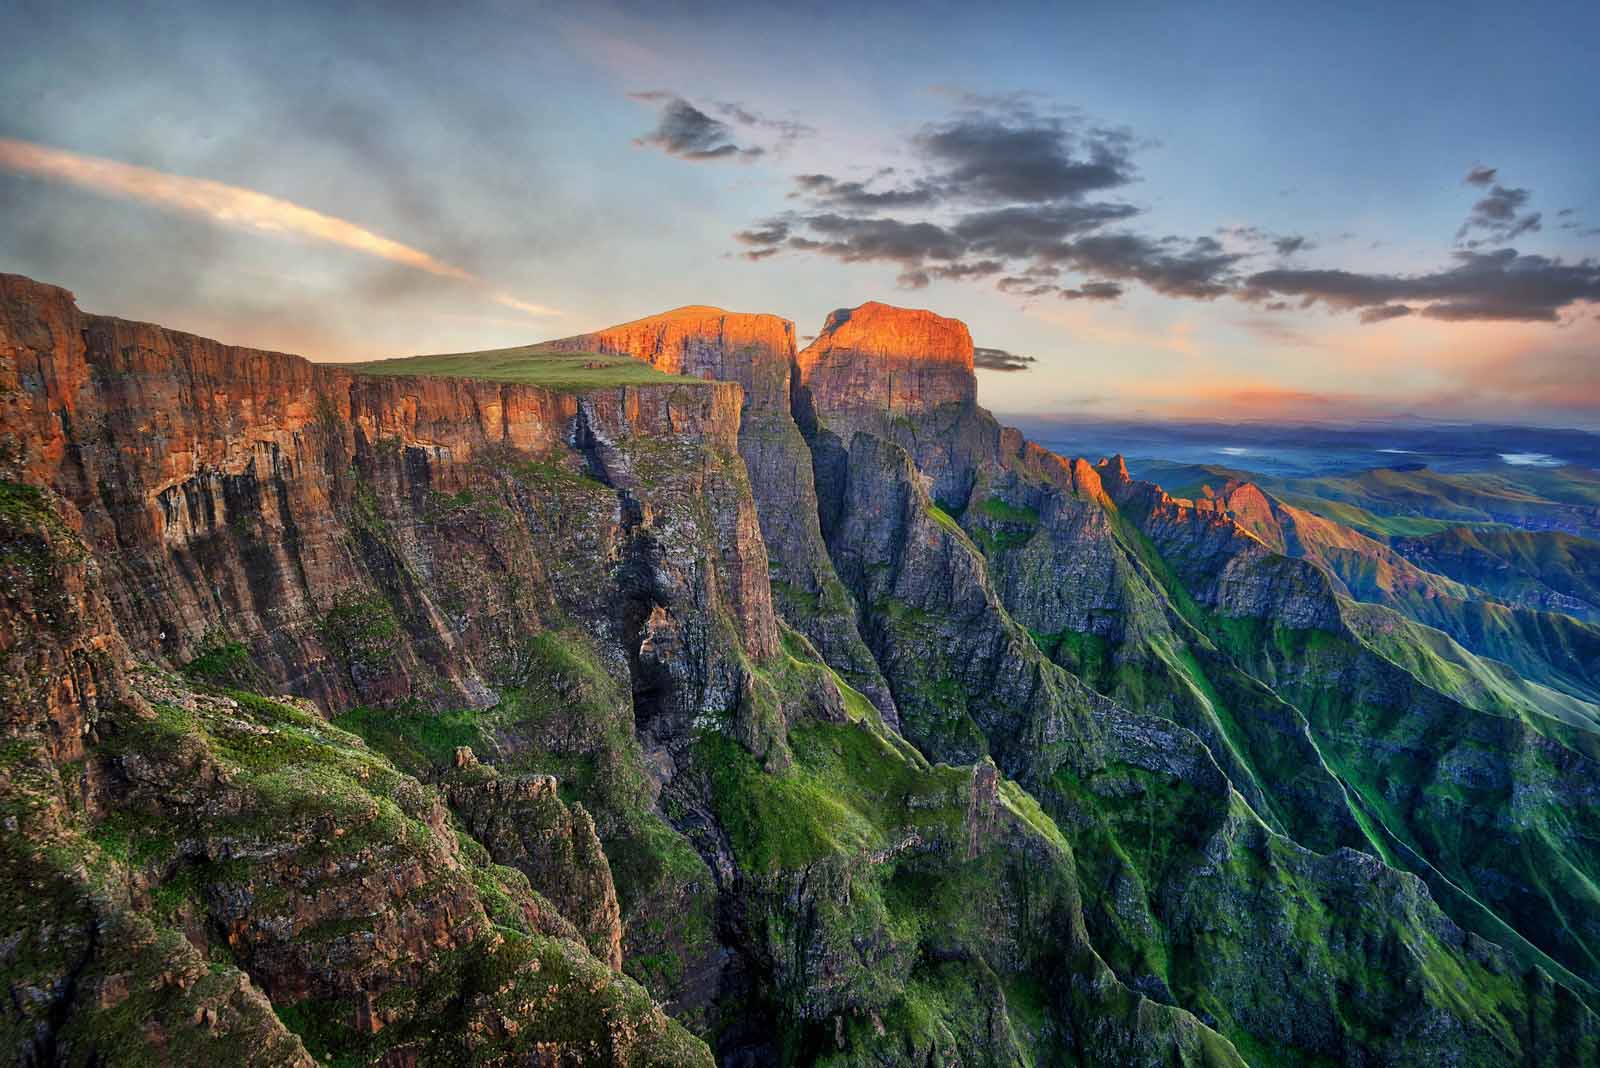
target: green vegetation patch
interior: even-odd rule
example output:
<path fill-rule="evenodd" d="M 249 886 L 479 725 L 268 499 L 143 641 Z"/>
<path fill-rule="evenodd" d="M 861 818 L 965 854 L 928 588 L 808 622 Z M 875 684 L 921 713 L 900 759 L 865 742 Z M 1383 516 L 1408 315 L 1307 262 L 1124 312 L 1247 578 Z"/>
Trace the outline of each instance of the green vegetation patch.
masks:
<path fill-rule="evenodd" d="M 400 624 L 388 600 L 380 594 L 351 589 L 337 594 L 333 605 L 319 622 L 319 632 L 331 651 L 349 666 L 373 667 L 380 665 L 401 641 Z"/>
<path fill-rule="evenodd" d="M 219 634 L 206 636 L 197 655 L 184 665 L 182 674 L 197 681 L 225 688 L 259 692 L 265 691 L 271 684 L 265 672 L 256 664 L 248 649 L 243 643 Z"/>
<path fill-rule="evenodd" d="M 580 390 L 620 386 L 659 384 L 703 384 L 703 379 L 665 373 L 646 363 L 627 356 L 552 351 L 539 344 L 496 350 L 465 353 L 403 357 L 349 365 L 360 373 L 387 376 L 410 375 L 467 378 L 531 385 L 554 390 Z"/>

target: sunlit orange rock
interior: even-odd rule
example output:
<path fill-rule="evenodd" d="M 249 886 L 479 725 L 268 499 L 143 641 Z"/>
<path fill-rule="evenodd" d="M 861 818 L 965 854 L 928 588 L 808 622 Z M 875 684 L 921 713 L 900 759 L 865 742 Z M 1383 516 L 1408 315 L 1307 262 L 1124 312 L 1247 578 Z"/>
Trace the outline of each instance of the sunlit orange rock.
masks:
<path fill-rule="evenodd" d="M 853 309 L 840 309 L 830 314 L 816 340 L 798 355 L 799 382 L 808 392 L 816 412 L 870 408 L 898 415 L 914 415 L 945 404 L 974 402 L 976 394 L 972 339 L 964 323 L 926 311 L 900 308 L 871 301 Z"/>
<path fill-rule="evenodd" d="M 647 362 L 664 372 L 737 382 L 744 388 L 748 403 L 763 408 L 787 408 L 790 367 L 795 355 L 794 323 L 774 315 L 734 313 L 710 306 L 688 306 L 598 331 L 548 343 L 551 350 L 624 355 Z"/>

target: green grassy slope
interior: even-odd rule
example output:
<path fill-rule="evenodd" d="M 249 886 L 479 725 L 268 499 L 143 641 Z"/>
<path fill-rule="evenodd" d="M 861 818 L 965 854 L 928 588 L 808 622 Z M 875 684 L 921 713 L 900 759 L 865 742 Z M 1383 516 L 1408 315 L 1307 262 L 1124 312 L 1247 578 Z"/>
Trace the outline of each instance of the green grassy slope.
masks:
<path fill-rule="evenodd" d="M 1454 527 L 1430 536 L 1396 540 L 1393 548 L 1430 570 L 1471 585 L 1516 605 L 1562 611 L 1588 621 L 1600 621 L 1600 542 L 1557 532 L 1537 532 L 1490 528 Z"/>
<path fill-rule="evenodd" d="M 465 353 L 402 357 L 349 365 L 362 373 L 381 375 L 418 375 L 473 378 L 533 385 L 550 389 L 571 390 L 669 382 L 696 383 L 701 379 L 668 374 L 640 361 L 623 356 L 548 351 L 538 344 L 497 350 Z"/>

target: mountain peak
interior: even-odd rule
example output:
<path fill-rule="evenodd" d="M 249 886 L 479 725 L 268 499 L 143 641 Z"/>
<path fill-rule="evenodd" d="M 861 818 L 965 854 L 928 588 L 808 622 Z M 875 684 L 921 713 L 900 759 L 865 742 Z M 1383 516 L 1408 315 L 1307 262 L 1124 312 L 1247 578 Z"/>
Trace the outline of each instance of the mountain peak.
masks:
<path fill-rule="evenodd" d="M 1130 483 L 1132 479 L 1124 458 L 1122 454 L 1118 453 L 1109 458 L 1102 458 L 1095 466 L 1103 483 L 1113 490 L 1118 489 Z"/>
<path fill-rule="evenodd" d="M 549 342 L 545 347 L 557 351 L 595 352 L 608 355 L 625 355 L 651 364 L 664 372 L 735 381 L 744 388 L 748 404 L 787 410 L 789 368 L 795 357 L 795 335 L 793 322 L 771 314 L 729 312 L 713 306 L 689 305 L 589 333 Z"/>
<path fill-rule="evenodd" d="M 831 312 L 817 338 L 798 355 L 800 383 L 810 391 L 818 411 L 872 408 L 905 415 L 950 403 L 972 403 L 976 394 L 971 336 L 964 322 L 925 310 L 901 308 L 875 301 Z"/>

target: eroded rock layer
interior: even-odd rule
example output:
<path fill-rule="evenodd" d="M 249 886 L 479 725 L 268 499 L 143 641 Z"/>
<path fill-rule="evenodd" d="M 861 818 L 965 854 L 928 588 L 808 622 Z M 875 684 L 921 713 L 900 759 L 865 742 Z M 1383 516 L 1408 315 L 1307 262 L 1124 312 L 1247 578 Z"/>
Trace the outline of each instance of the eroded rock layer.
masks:
<path fill-rule="evenodd" d="M 2 1045 L 22 1063 L 832 1065 L 1558 1065 L 1596 1060 L 1600 718 L 1583 671 L 1556 667 L 1588 632 L 1497 607 L 1466 623 L 1481 593 L 1242 482 L 1184 499 L 1132 477 L 1124 462 L 1058 458 L 977 406 L 970 336 L 958 321 L 875 303 L 835 314 L 802 353 L 786 320 L 693 307 L 525 351 L 629 355 L 684 379 L 564 390 L 473 378 L 372 375 L 81 313 L 64 290 L 0 275 L 0 643 L 5 689 L 0 741 Z M 1514 651 L 1529 678 L 1477 650 Z"/>

